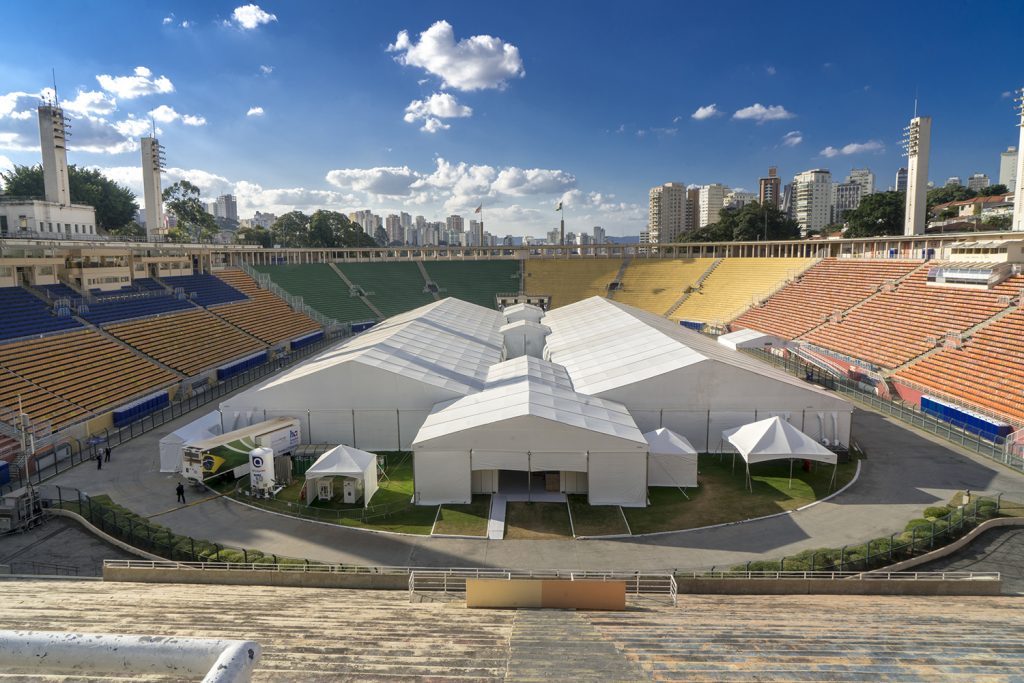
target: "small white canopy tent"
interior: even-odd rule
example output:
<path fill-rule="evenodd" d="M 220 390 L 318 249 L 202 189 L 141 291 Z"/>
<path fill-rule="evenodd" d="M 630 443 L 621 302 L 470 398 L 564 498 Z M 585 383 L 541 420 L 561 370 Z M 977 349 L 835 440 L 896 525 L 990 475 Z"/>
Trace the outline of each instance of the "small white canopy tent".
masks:
<path fill-rule="evenodd" d="M 648 486 L 697 487 L 698 453 L 686 438 L 666 428 L 660 428 L 643 434 L 649 446 L 648 465 Z"/>
<path fill-rule="evenodd" d="M 181 469 L 182 461 L 182 449 L 187 443 L 201 441 L 222 434 L 221 415 L 219 411 L 212 411 L 206 415 L 161 438 L 159 442 L 160 472 L 176 472 Z"/>
<path fill-rule="evenodd" d="M 776 336 L 760 332 L 756 330 L 747 328 L 724 334 L 717 337 L 718 343 L 728 348 L 735 350 L 746 348 L 762 348 L 768 345 L 780 348 L 786 348 L 786 342 L 782 339 Z"/>
<path fill-rule="evenodd" d="M 746 463 L 746 477 L 748 486 L 752 489 L 749 464 L 782 459 L 790 459 L 790 481 L 792 477 L 792 459 L 802 459 L 819 461 L 837 466 L 838 456 L 778 416 L 776 416 L 739 427 L 722 431 L 722 438 L 736 448 Z M 835 471 L 830 486 L 835 482 Z"/>
<path fill-rule="evenodd" d="M 307 504 L 311 504 L 317 495 L 316 480 L 326 477 L 350 477 L 363 481 L 364 507 L 368 506 L 371 499 L 378 488 L 377 463 L 377 455 L 345 445 L 339 445 L 320 456 L 306 472 L 305 499 Z"/>

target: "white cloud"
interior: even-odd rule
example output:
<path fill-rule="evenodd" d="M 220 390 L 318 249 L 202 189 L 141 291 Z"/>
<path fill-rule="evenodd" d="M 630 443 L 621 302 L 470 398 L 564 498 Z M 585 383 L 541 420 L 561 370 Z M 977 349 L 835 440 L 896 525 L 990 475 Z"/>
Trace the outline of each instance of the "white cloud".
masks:
<path fill-rule="evenodd" d="M 149 116 L 156 121 L 163 123 L 169 123 L 180 120 L 184 124 L 190 126 L 202 126 L 206 124 L 206 120 L 203 116 L 185 114 L 181 114 L 172 107 L 165 105 L 161 105 L 149 112 Z"/>
<path fill-rule="evenodd" d="M 264 109 L 260 106 L 254 106 L 250 107 L 246 114 L 247 117 L 260 117 L 264 115 Z"/>
<path fill-rule="evenodd" d="M 132 99 L 151 94 L 166 94 L 174 91 L 174 87 L 170 79 L 163 75 L 153 79 L 151 70 L 143 66 L 135 67 L 133 76 L 113 76 L 105 74 L 97 75 L 96 79 L 102 89 L 122 99 Z"/>
<path fill-rule="evenodd" d="M 79 90 L 74 98 L 70 100 L 64 100 L 60 102 L 62 108 L 67 112 L 83 115 L 108 115 L 116 111 L 116 100 L 100 91 L 85 91 Z"/>
<path fill-rule="evenodd" d="M 181 116 L 182 123 L 186 125 L 195 127 L 202 126 L 206 125 L 207 121 L 204 117 L 196 115 L 186 115 Z"/>
<path fill-rule="evenodd" d="M 711 103 L 713 104 L 699 107 L 690 117 L 696 120 L 703 120 L 721 115 L 721 111 L 717 109 L 716 103 Z"/>
<path fill-rule="evenodd" d="M 191 27 L 192 26 L 192 22 L 188 20 L 183 20 L 180 25 L 181 27 L 186 29 Z"/>
<path fill-rule="evenodd" d="M 649 133 L 660 138 L 671 137 L 675 136 L 678 132 L 678 128 L 672 127 L 651 127 L 653 128 L 639 129 L 635 133 L 637 137 L 646 137 Z"/>
<path fill-rule="evenodd" d="M 327 182 L 343 190 L 363 192 L 373 195 L 388 197 L 402 197 L 412 194 L 412 185 L 421 177 L 407 166 L 401 167 L 378 167 L 362 169 L 355 168 L 331 170 L 326 175 Z"/>
<path fill-rule="evenodd" d="M 500 172 L 492 185 L 492 191 L 497 194 L 503 194 L 518 197 L 528 195 L 560 193 L 575 187 L 577 181 L 573 174 L 558 169 L 523 169 L 515 167 L 509 167 Z"/>
<path fill-rule="evenodd" d="M 253 30 L 264 24 L 277 21 L 276 15 L 269 13 L 265 11 L 255 4 L 250 4 L 237 7 L 233 10 L 232 17 L 239 27 L 245 30 Z"/>
<path fill-rule="evenodd" d="M 777 71 L 775 67 L 771 65 L 769 65 L 765 67 L 765 69 L 766 73 L 770 76 L 772 76 L 776 75 Z"/>
<path fill-rule="evenodd" d="M 770 105 L 766 107 L 758 102 L 752 105 L 738 110 L 734 113 L 732 118 L 740 120 L 753 120 L 762 123 L 768 121 L 781 120 L 794 118 L 796 115 L 788 111 L 781 105 Z"/>
<path fill-rule="evenodd" d="M 127 119 L 115 122 L 111 124 L 119 133 L 127 137 L 133 138 L 147 135 L 152 132 L 152 126 L 149 121 L 142 119 L 138 119 L 130 115 Z"/>
<path fill-rule="evenodd" d="M 442 79 L 443 86 L 466 91 L 506 87 L 508 80 L 525 76 L 525 72 L 517 47 L 493 36 L 478 35 L 455 42 L 453 28 L 447 21 L 440 20 L 421 33 L 417 42 L 412 41 L 407 30 L 400 31 L 393 44 L 388 46 L 387 51 L 399 53 L 395 58 L 400 64 L 418 67 Z"/>
<path fill-rule="evenodd" d="M 173 23 L 174 19 L 173 18 L 173 14 L 169 15 L 171 16 L 167 16 L 162 19 L 162 24 L 164 25 L 168 25 L 172 23 Z"/>
<path fill-rule="evenodd" d="M 274 71 L 274 67 L 269 65 L 260 65 L 259 68 L 261 74 L 266 75 L 270 75 Z"/>
<path fill-rule="evenodd" d="M 473 112 L 472 108 L 458 103 L 455 97 L 448 93 L 438 92 L 423 100 L 414 100 L 405 108 L 404 122 L 413 123 L 421 119 L 423 123 L 421 130 L 432 133 L 444 129 L 448 129 L 450 125 L 443 123 L 440 119 L 469 117 Z"/>
<path fill-rule="evenodd" d="M 794 147 L 802 143 L 803 140 L 802 131 L 789 131 L 782 137 L 782 145 L 790 147 Z"/>
<path fill-rule="evenodd" d="M 13 169 L 14 165 L 12 161 L 6 156 L 0 154 L 0 171 L 7 171 Z"/>
<path fill-rule="evenodd" d="M 869 153 L 879 153 L 884 151 L 884 145 L 879 141 L 875 140 L 871 140 L 863 143 L 850 143 L 838 148 L 829 146 L 821 150 L 820 154 L 825 157 L 847 156 L 851 155 Z"/>
<path fill-rule="evenodd" d="M 1008 99 L 1013 97 L 1014 93 L 1013 91 L 1006 91 L 1002 92 L 1001 97 L 1005 99 Z"/>

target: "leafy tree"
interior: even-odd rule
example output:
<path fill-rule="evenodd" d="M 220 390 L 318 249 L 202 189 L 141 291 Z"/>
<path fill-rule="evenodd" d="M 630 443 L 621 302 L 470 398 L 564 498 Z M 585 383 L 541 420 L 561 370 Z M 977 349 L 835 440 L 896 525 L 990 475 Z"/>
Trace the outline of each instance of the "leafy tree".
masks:
<path fill-rule="evenodd" d="M 388 243 L 388 239 L 386 231 L 382 226 L 378 226 L 375 231 L 373 238 L 377 246 L 387 246 Z"/>
<path fill-rule="evenodd" d="M 163 192 L 164 207 L 177 218 L 177 227 L 168 232 L 168 239 L 172 241 L 188 241 L 192 239 L 199 241 L 206 241 L 217 235 L 218 227 L 214 217 L 206 209 L 200 199 L 200 191 L 198 187 L 186 180 L 181 180 L 166 188 Z"/>
<path fill-rule="evenodd" d="M 275 243 L 283 247 L 302 247 L 307 246 L 308 233 L 310 217 L 299 211 L 292 211 L 277 218 L 271 228 Z"/>
<path fill-rule="evenodd" d="M 857 208 L 847 213 L 848 226 L 844 237 L 867 237 L 902 234 L 904 227 L 905 203 L 905 193 L 901 192 L 890 191 L 870 194 L 863 198 Z"/>
<path fill-rule="evenodd" d="M 147 233 L 145 228 L 137 222 L 133 221 L 123 226 L 106 230 L 109 235 L 119 237 L 133 237 L 138 238 L 145 237 Z"/>
<path fill-rule="evenodd" d="M 111 180 L 95 169 L 85 169 L 72 164 L 68 169 L 70 195 L 72 203 L 91 206 L 95 209 L 97 225 L 100 229 L 115 234 L 121 233 L 112 232 L 130 224 L 134 219 L 138 208 L 135 195 L 127 188 Z M 43 197 L 45 193 L 42 165 L 29 166 L 15 165 L 14 169 L 0 174 L 7 195 L 18 197 Z"/>
<path fill-rule="evenodd" d="M 959 185 L 947 185 L 949 186 L 937 187 L 932 189 L 927 192 L 927 206 L 929 210 L 935 205 L 974 198 L 976 194 L 972 189 Z"/>
<path fill-rule="evenodd" d="M 720 213 L 718 222 L 696 230 L 685 236 L 687 240 L 703 242 L 710 241 L 747 241 L 796 239 L 801 236 L 798 224 L 774 207 L 761 205 L 755 201 L 740 208 L 724 208 Z"/>
<path fill-rule="evenodd" d="M 265 248 L 272 248 L 274 244 L 274 237 L 271 231 L 258 226 L 243 228 L 237 232 L 236 237 L 240 243 L 257 244 Z"/>
<path fill-rule="evenodd" d="M 1010 191 L 1005 184 L 995 184 L 978 191 L 977 196 L 982 197 L 1000 195 L 1006 194 Z"/>
<path fill-rule="evenodd" d="M 987 228 L 993 229 L 1008 228 L 1012 226 L 1012 216 L 1008 215 L 1000 215 L 996 216 L 990 216 L 982 219 L 982 224 Z"/>

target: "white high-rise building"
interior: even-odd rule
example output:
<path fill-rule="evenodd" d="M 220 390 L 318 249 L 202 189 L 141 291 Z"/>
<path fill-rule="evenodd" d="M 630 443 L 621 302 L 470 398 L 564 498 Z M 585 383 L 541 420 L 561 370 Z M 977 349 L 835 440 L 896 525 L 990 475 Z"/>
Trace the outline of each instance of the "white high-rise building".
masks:
<path fill-rule="evenodd" d="M 907 186 L 907 179 L 908 173 L 907 168 L 901 167 L 896 173 L 894 190 L 898 192 L 906 192 Z"/>
<path fill-rule="evenodd" d="M 446 227 L 449 232 L 460 233 L 464 232 L 464 220 L 462 216 L 458 215 L 450 215 L 446 220 Z"/>
<path fill-rule="evenodd" d="M 983 173 L 973 173 L 968 179 L 967 188 L 976 192 L 977 192 L 990 186 L 991 182 L 989 176 Z"/>
<path fill-rule="evenodd" d="M 649 192 L 649 238 L 652 243 L 657 242 L 668 243 L 677 242 L 684 229 L 684 213 L 686 198 L 686 185 L 675 182 L 671 182 L 652 188 Z"/>
<path fill-rule="evenodd" d="M 799 225 L 803 236 L 809 232 L 822 230 L 831 221 L 832 177 L 830 171 L 826 169 L 812 169 L 798 174 L 794 177 L 793 186 L 793 218 Z"/>
<path fill-rule="evenodd" d="M 593 226 L 593 240 L 595 244 L 602 244 L 606 243 L 606 233 L 605 229 L 601 226 Z"/>
<path fill-rule="evenodd" d="M 925 231 L 927 212 L 928 171 L 930 152 L 930 140 L 931 118 L 924 116 L 911 118 L 910 124 L 905 130 L 904 147 L 908 159 L 904 235 L 922 235 Z"/>
<path fill-rule="evenodd" d="M 856 183 L 861 187 L 860 196 L 862 198 L 875 192 L 875 175 L 870 169 L 864 168 L 862 169 L 852 169 L 846 178 L 846 183 Z"/>
<path fill-rule="evenodd" d="M 945 186 L 949 187 L 962 186 L 962 180 L 960 176 L 951 176 L 946 179 Z"/>
<path fill-rule="evenodd" d="M 161 176 L 164 165 L 163 148 L 155 137 L 141 137 L 141 151 L 146 234 L 148 238 L 153 239 L 166 233 L 163 218 Z"/>
<path fill-rule="evenodd" d="M 724 205 L 725 196 L 731 189 L 721 184 L 715 183 L 700 187 L 699 196 L 698 227 L 702 227 L 718 221 L 720 212 Z"/>
<path fill-rule="evenodd" d="M 846 213 L 857 208 L 862 200 L 863 187 L 860 183 L 848 180 L 848 182 L 833 184 L 832 211 L 831 219 L 832 223 L 840 223 L 844 221 Z"/>
<path fill-rule="evenodd" d="M 726 194 L 723 200 L 723 208 L 732 208 L 736 209 L 741 208 L 746 205 L 758 201 L 758 195 L 755 193 L 736 190 L 732 190 Z"/>
<path fill-rule="evenodd" d="M 234 195 L 226 194 L 217 197 L 215 201 L 211 203 L 211 213 L 217 218 L 233 221 L 237 221 L 237 202 Z"/>
<path fill-rule="evenodd" d="M 1015 184 L 1017 176 L 1018 148 L 1011 146 L 1005 151 L 1000 154 L 1000 162 L 998 182 L 1006 186 L 1009 192 L 1013 192 L 1015 188 Z"/>

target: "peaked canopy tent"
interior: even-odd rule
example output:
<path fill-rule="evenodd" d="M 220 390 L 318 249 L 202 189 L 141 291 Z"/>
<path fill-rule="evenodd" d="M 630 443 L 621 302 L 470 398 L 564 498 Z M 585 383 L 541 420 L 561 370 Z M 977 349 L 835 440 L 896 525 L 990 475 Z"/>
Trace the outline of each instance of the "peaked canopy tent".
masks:
<path fill-rule="evenodd" d="M 649 446 L 648 465 L 648 486 L 685 487 L 697 487 L 698 453 L 686 438 L 666 428 L 660 428 L 643 434 Z"/>
<path fill-rule="evenodd" d="M 181 470 L 182 462 L 182 448 L 190 442 L 202 441 L 222 434 L 221 413 L 215 410 L 167 435 L 160 439 L 159 443 L 160 465 L 160 472 L 176 472 Z"/>
<path fill-rule="evenodd" d="M 347 477 L 361 480 L 363 484 L 364 507 L 368 506 L 373 495 L 378 488 L 377 458 L 375 454 L 364 451 L 345 445 L 339 445 L 320 456 L 306 472 L 305 499 L 307 504 L 311 504 L 317 495 L 316 480 L 327 477 Z"/>
<path fill-rule="evenodd" d="M 834 484 L 838 459 L 837 454 L 829 450 L 776 415 L 770 418 L 721 432 L 722 438 L 734 446 L 746 463 L 746 478 L 748 487 L 752 489 L 752 483 L 750 477 L 750 464 L 773 460 L 790 459 L 790 486 L 792 478 L 792 459 L 813 460 L 835 465 L 830 487 Z"/>

